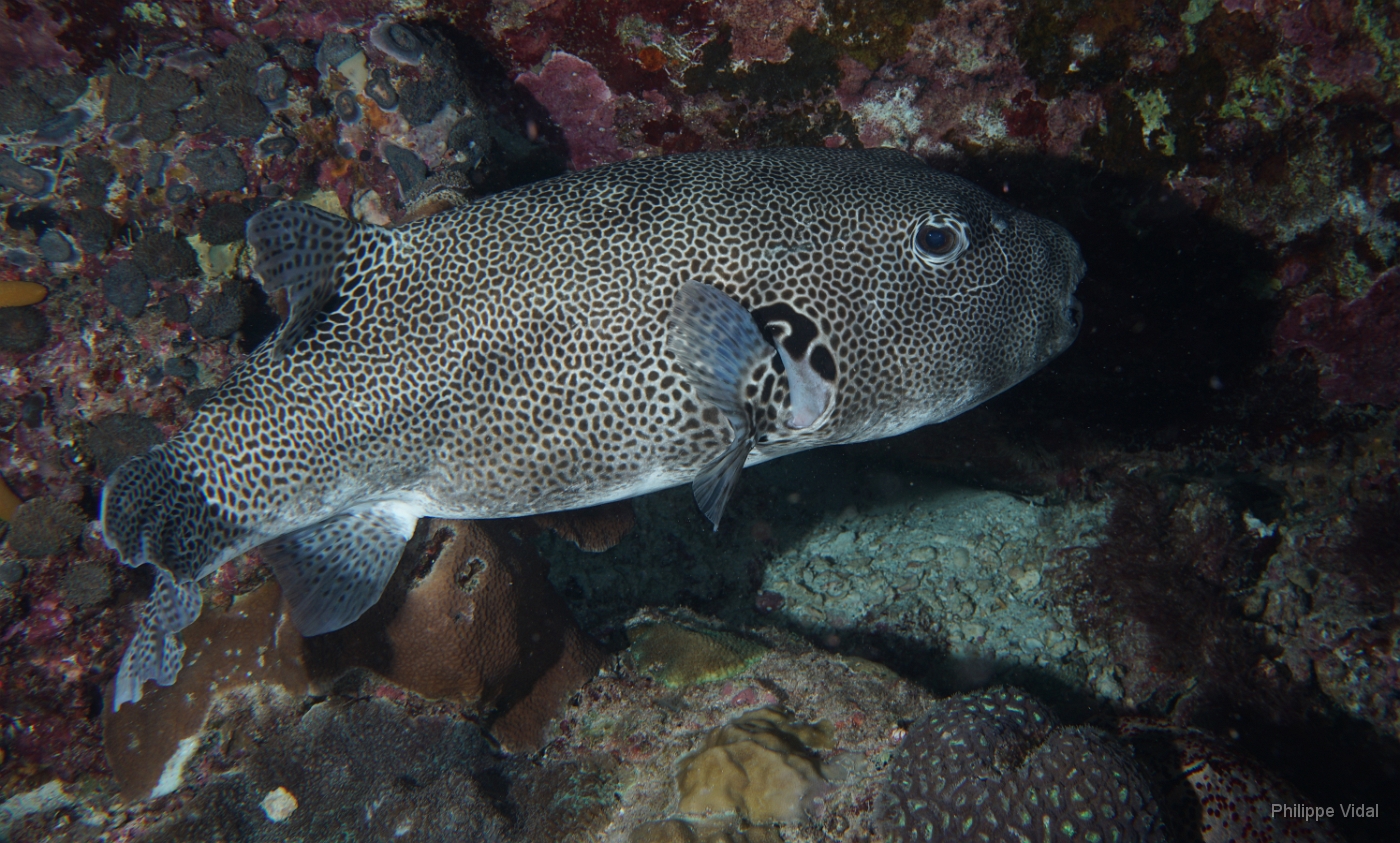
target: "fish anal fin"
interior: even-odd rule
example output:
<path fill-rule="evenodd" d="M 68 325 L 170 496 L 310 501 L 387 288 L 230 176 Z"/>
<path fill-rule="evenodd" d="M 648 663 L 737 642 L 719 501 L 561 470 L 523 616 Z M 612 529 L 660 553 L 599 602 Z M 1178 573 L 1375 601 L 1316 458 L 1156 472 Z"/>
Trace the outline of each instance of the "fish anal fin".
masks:
<path fill-rule="evenodd" d="M 286 289 L 290 313 L 274 340 L 274 356 L 282 357 L 300 340 L 317 315 L 334 296 L 338 283 L 337 272 L 352 238 L 361 225 L 303 203 L 283 202 L 254 214 L 247 223 L 247 240 L 254 252 L 253 270 L 268 293 Z"/>
<path fill-rule="evenodd" d="M 381 502 L 355 508 L 273 540 L 262 547 L 262 556 L 271 566 L 288 603 L 293 622 L 304 637 L 332 632 L 353 622 L 378 601 L 401 556 L 421 513 L 416 508 L 394 502 Z"/>
<path fill-rule="evenodd" d="M 751 373 L 771 357 L 774 349 L 763 337 L 751 314 L 717 287 L 690 280 L 678 291 L 668 321 L 668 348 L 683 367 L 686 378 L 702 400 L 717 407 L 730 423 L 734 437 L 721 455 L 703 467 L 693 484 L 697 504 L 717 529 L 724 508 L 733 491 L 756 436 L 752 407 L 744 392 Z"/>

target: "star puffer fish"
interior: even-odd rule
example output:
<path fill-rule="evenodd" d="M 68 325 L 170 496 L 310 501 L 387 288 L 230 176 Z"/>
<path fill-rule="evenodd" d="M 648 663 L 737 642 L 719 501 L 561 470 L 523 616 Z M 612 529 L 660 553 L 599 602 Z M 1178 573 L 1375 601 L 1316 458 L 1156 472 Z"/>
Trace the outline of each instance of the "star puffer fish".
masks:
<path fill-rule="evenodd" d="M 201 611 L 200 578 L 258 546 L 287 596 L 293 621 L 308 637 L 344 627 L 377 601 L 420 517 L 499 518 L 586 507 L 692 482 L 698 505 L 715 526 L 744 466 L 814 447 L 886 437 L 953 417 L 1028 377 L 1072 343 L 1081 315 L 1073 292 L 1085 269 L 1076 244 L 1060 226 L 1012 208 L 971 184 L 899 151 L 774 150 L 701 153 L 635 160 L 571 173 L 490 196 L 394 229 L 358 224 L 295 202 L 258 212 L 247 224 L 255 272 L 268 291 L 286 290 L 291 311 L 281 330 L 241 363 L 185 430 L 114 472 L 102 498 L 104 538 L 128 566 L 154 565 L 154 587 L 116 678 L 113 706 L 140 699 L 145 679 L 172 685 L 184 650 L 179 634 Z"/>

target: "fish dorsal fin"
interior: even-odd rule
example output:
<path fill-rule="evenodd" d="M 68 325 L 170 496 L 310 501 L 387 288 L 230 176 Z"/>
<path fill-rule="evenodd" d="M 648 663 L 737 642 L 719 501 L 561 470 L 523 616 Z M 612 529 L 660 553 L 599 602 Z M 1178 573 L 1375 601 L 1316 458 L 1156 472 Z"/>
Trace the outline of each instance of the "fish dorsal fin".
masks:
<path fill-rule="evenodd" d="M 289 294 L 289 316 L 274 339 L 273 356 L 280 358 L 296 345 L 318 314 L 335 294 L 338 284 L 337 270 L 344 259 L 349 241 L 360 225 L 301 202 L 283 202 L 253 215 L 247 225 L 247 241 L 254 251 L 253 270 L 268 293 L 283 289 Z"/>
<path fill-rule="evenodd" d="M 686 378 L 702 400 L 717 407 L 729 421 L 735 436 L 724 452 L 701 469 L 692 486 L 696 502 L 716 530 L 726 504 L 734 490 L 757 433 L 753 415 L 755 409 L 743 392 L 753 370 L 772 358 L 774 348 L 765 341 L 749 311 L 714 286 L 688 280 L 678 292 L 668 320 L 668 348 L 684 368 Z"/>
<path fill-rule="evenodd" d="M 392 574 L 421 513 L 411 507 L 394 502 L 383 502 L 356 508 L 273 540 L 262 548 L 263 557 L 271 565 L 289 605 L 293 622 L 304 637 L 335 631 L 355 621 L 378 600 Z"/>

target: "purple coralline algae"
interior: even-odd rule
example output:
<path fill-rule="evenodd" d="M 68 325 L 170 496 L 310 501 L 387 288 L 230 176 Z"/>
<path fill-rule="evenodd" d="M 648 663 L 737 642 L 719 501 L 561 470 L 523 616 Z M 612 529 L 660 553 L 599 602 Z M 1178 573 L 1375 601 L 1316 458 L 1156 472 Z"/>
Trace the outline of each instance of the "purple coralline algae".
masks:
<path fill-rule="evenodd" d="M 534 95 L 562 131 L 571 151 L 570 163 L 576 170 L 629 158 L 631 154 L 619 147 L 614 125 L 615 96 L 596 69 L 586 61 L 564 52 L 554 52 L 547 56 L 539 70 L 520 74 L 515 80 Z"/>

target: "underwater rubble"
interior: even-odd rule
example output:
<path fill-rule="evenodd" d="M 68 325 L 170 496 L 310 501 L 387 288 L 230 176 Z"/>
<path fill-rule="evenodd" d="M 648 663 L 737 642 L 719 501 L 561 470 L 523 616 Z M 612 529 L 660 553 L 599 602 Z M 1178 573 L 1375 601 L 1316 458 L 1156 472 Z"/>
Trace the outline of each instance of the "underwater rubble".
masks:
<path fill-rule="evenodd" d="M 942 823 L 975 822 L 925 791 L 942 768 L 974 799 L 1025 797 L 1074 766 L 1131 784 L 1128 840 L 1389 840 L 1400 838 L 1400 819 L 1385 800 L 1400 784 L 1400 13 L 1385 0 L 1027 0 L 605 0 L 601 3 L 275 0 L 254 4 L 14 0 L 0 17 L 0 818 L 0 840 L 377 839 L 704 841 L 934 840 Z M 717 533 L 682 488 L 591 512 L 497 522 L 425 522 L 380 605 L 347 630 L 302 640 L 256 551 L 212 575 L 179 684 L 112 714 L 108 693 L 152 577 L 121 565 L 96 526 L 102 484 L 118 464 L 172 435 L 287 312 L 254 281 L 242 228 L 254 212 L 291 198 L 367 222 L 393 226 L 461 201 L 574 169 L 659 154 L 777 146 L 901 147 L 1068 228 L 1085 252 L 1084 329 L 1074 347 L 1030 381 L 957 419 L 890 440 L 792 456 L 747 471 Z M 1268 823 L 1269 801 L 1335 808 L 1327 821 Z M 996 735 L 987 757 L 948 748 L 958 732 Z M 1219 805 L 1251 819 L 1256 837 L 1210 818 Z"/>

